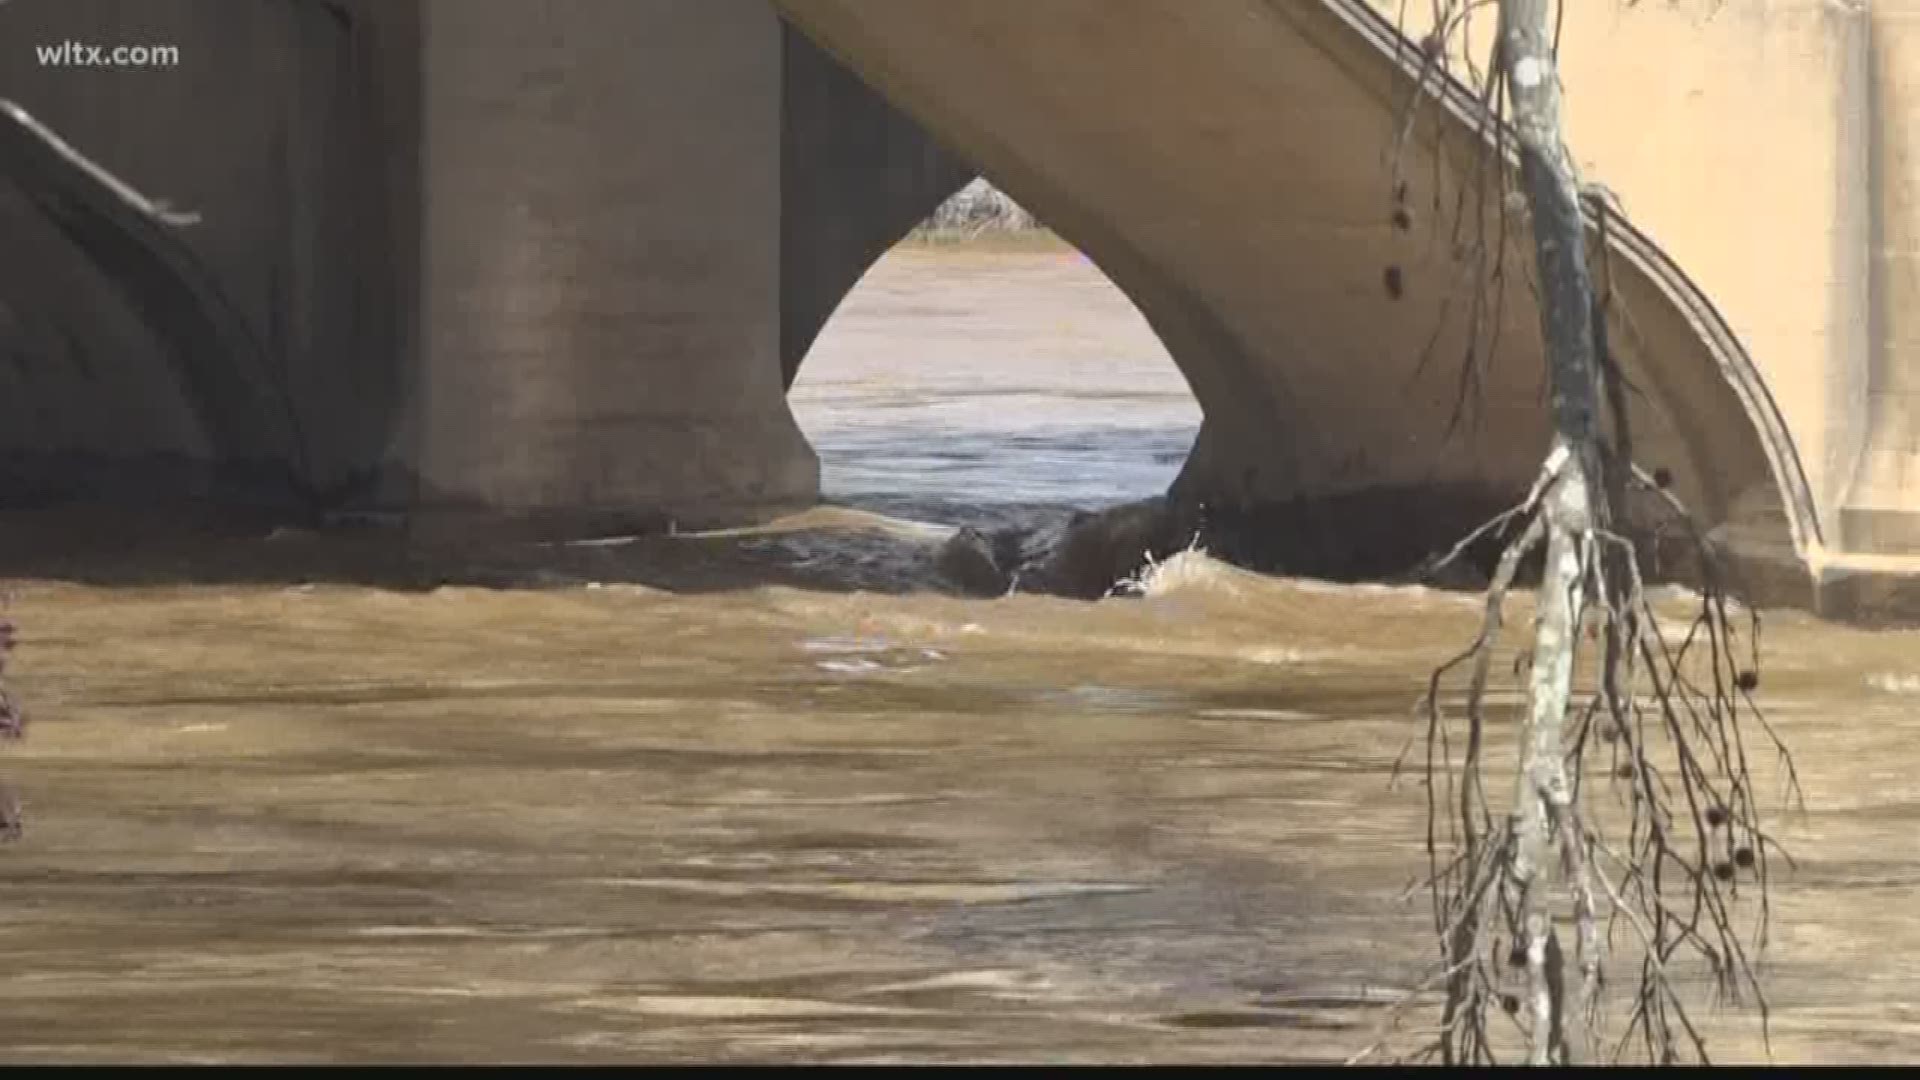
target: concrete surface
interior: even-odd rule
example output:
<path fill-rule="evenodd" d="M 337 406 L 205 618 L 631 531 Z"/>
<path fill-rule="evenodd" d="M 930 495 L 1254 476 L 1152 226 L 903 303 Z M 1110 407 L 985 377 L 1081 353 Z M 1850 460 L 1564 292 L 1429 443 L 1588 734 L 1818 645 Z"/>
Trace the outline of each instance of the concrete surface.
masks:
<path fill-rule="evenodd" d="M 1046 5 L 925 0 L 778 0 L 786 15 L 1098 260 L 1160 329 L 1207 410 L 1207 428 L 1180 485 L 1196 497 L 1377 526 L 1416 507 L 1414 492 L 1452 491 L 1454 503 L 1510 498 L 1540 459 L 1539 362 L 1522 217 L 1508 213 L 1509 269 L 1485 325 L 1498 328 L 1498 354 L 1461 361 L 1474 288 L 1492 268 L 1457 248 L 1456 214 L 1477 222 L 1481 204 L 1463 196 L 1482 160 L 1475 101 L 1455 91 L 1444 119 L 1430 106 L 1406 124 L 1406 67 L 1418 61 L 1385 16 L 1398 2 L 1263 0 L 1054 0 Z M 1805 592 L 1826 574 L 1903 564 L 1920 494 L 1904 477 L 1919 447 L 1907 414 L 1914 369 L 1896 346 L 1903 198 L 1905 110 L 1891 108 L 1911 5 L 1759 0 L 1695 11 L 1686 5 L 1569 4 L 1565 30 L 1570 138 L 1585 174 L 1617 191 L 1630 226 L 1610 230 L 1621 311 L 1612 338 L 1644 396 L 1633 419 L 1642 460 L 1673 471 L 1681 495 L 1747 557 L 1777 569 L 1781 589 Z M 1486 404 L 1464 428 L 1453 427 L 1455 386 L 1468 371 Z M 1396 228 L 1396 186 L 1405 183 L 1407 224 Z M 1420 363 L 1435 325 L 1446 321 L 1427 365 Z"/>
<path fill-rule="evenodd" d="M 133 498 L 154 487 L 179 486 L 270 502 L 291 493 L 258 490 L 261 464 L 283 464 L 315 492 L 337 489 L 379 459 L 397 401 L 393 344 L 380 206 L 364 189 L 382 182 L 380 150 L 356 141 L 373 131 L 379 85 L 339 77 L 364 42 L 315 4 L 226 4 L 218 0 L 66 0 L 0 5 L 0 96 L 12 99 L 110 170 L 153 196 L 204 215 L 186 244 L 249 324 L 266 356 L 224 357 L 232 384 L 188 377 L 186 369 L 212 360 L 184 355 L 170 324 L 178 315 L 84 252 L 72 217 L 45 212 L 17 183 L 0 182 L 0 350 L 14 359 L 0 368 L 0 457 L 9 497 L 51 496 L 78 485 Z M 185 60 L 175 68 L 42 67 L 34 47 L 66 41 L 173 45 Z M 281 391 L 271 403 L 237 385 L 272 381 Z M 232 465 L 256 478 L 222 476 Z"/>
<path fill-rule="evenodd" d="M 0 95 L 18 100 L 145 190 L 209 214 L 182 242 L 226 288 L 262 344 L 256 359 L 189 357 L 122 268 L 80 252 L 74 228 L 15 184 L 0 185 L 0 345 L 15 362 L 0 372 L 0 451 L 9 499 L 172 486 L 233 499 L 216 478 L 235 469 L 298 503 L 403 508 L 422 519 L 533 518 L 565 531 L 749 517 L 816 497 L 818 468 L 782 396 L 817 330 L 875 257 L 978 168 L 1089 254 L 1138 305 L 1184 370 L 1207 419 L 1175 494 L 1321 537 L 1330 550 L 1372 539 L 1410 547 L 1454 532 L 1526 485 L 1546 440 L 1524 215 L 1475 186 L 1487 162 L 1477 101 L 1456 83 L 1408 117 L 1410 45 L 1393 30 L 1398 0 L 421 0 L 231 6 L 215 0 L 27 0 L 0 6 Z M 1920 569 L 1920 361 L 1912 360 L 1916 168 L 1909 144 L 1920 2 L 1801 0 L 1623 7 L 1597 1 L 1567 7 L 1570 138 L 1583 171 L 1621 196 L 1610 233 L 1617 351 L 1634 384 L 1638 453 L 1746 558 L 1804 594 L 1829 577 Z M 64 39 L 178 43 L 187 61 L 175 70 L 81 71 L 38 66 L 25 46 Z M 271 418 L 216 376 L 223 361 L 235 382 L 267 380 L 286 403 Z"/>
<path fill-rule="evenodd" d="M 591 0 L 538 4 L 507 0 L 429 0 L 423 39 L 424 337 L 415 399 L 422 418 L 413 460 L 432 509 L 467 504 L 517 517 L 559 517 L 627 529 L 657 517 L 722 520 L 744 507 L 805 503 L 817 492 L 817 463 L 785 405 L 780 359 L 781 126 L 782 36 L 779 21 L 760 0 L 704 0 L 695 16 L 683 0 Z"/>

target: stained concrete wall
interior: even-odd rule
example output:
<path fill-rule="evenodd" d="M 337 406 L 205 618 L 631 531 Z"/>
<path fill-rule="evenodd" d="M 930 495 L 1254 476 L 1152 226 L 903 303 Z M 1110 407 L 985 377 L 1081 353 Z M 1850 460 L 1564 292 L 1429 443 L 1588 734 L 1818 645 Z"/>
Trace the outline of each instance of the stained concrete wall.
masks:
<path fill-rule="evenodd" d="M 1914 118 L 1920 115 L 1920 1 L 1879 0 L 1870 6 L 1872 26 L 1868 92 L 1874 124 L 1866 193 L 1871 213 L 1870 263 L 1873 283 L 1863 431 L 1868 432 L 1844 502 L 1842 528 L 1850 550 L 1920 556 L 1920 138 L 1916 137 Z"/>
<path fill-rule="evenodd" d="M 184 491 L 271 502 L 338 495 L 372 470 L 384 455 L 397 403 L 382 171 L 368 167 L 388 155 L 373 119 L 389 109 L 381 83 L 367 77 L 376 46 L 355 5 L 236 4 L 215 0 L 19 0 L 0 9 L 0 91 L 142 192 L 203 216 L 178 239 L 233 304 L 258 348 L 223 357 L 185 356 L 172 311 L 117 258 L 94 258 L 112 246 L 34 201 L 16 184 L 0 189 L 0 348 L 10 361 L 0 371 L 0 456 L 11 465 L 1 487 L 14 499 L 110 491 L 122 497 Z M 69 41 L 100 45 L 167 45 L 179 49 L 178 66 L 114 69 L 43 66 L 34 49 Z M 232 378 L 182 376 L 217 363 L 231 364 Z"/>
<path fill-rule="evenodd" d="M 1788 422 L 1818 503 L 1823 539 L 1804 555 L 1830 579 L 1860 571 L 1913 572 L 1920 550 L 1920 346 L 1913 328 L 1920 278 L 1913 270 L 1920 247 L 1920 159 L 1913 154 L 1913 118 L 1920 107 L 1920 4 L 1913 1 L 1751 0 L 1736 5 L 1568 4 L 1564 39 L 1570 138 L 1585 171 L 1621 193 L 1628 211 L 1706 288 L 1752 354 Z M 1415 33 L 1424 32 L 1420 10 L 1407 9 Z M 1484 50 L 1491 20 L 1481 25 L 1474 47 Z"/>
<path fill-rule="evenodd" d="M 1867 23 L 1861 9 L 1824 0 L 1764 0 L 1723 6 L 1569 4 L 1562 39 L 1570 138 L 1582 173 L 1617 192 L 1625 209 L 1710 296 L 1755 361 L 1790 430 L 1830 548 L 1843 546 L 1838 513 L 1865 438 L 1866 354 L 1869 338 Z"/>
<path fill-rule="evenodd" d="M 423 37 L 424 332 L 417 398 L 421 413 L 416 459 L 426 507 L 472 504 L 512 514 L 604 519 L 619 528 L 633 511 L 697 520 L 816 497 L 818 465 L 785 406 L 780 361 L 781 29 L 760 0 L 587 0 L 534 4 L 511 0 L 427 0 Z"/>
<path fill-rule="evenodd" d="M 1819 510 L 1825 540 L 1811 561 L 1920 553 L 1920 413 L 1914 406 L 1920 351 L 1909 323 L 1920 281 L 1914 274 L 1917 169 L 1911 147 L 1916 73 L 1920 71 L 1920 5 L 1907 0 L 1844 4 L 1825 0 L 1749 0 L 1724 5 L 1583 3 L 1566 5 L 1562 44 L 1569 138 L 1583 172 L 1618 192 L 1628 213 L 1709 293 L 1760 368 L 1790 428 Z M 1489 17 L 1462 49 L 1485 55 L 1494 23 Z M 1426 33 L 1425 9 L 1407 8 L 1411 34 Z M 1390 0 L 1372 0 L 1382 11 L 1400 11 Z"/>
<path fill-rule="evenodd" d="M 23 0 L 0 7 L 0 95 L 12 97 L 138 188 L 205 215 L 176 240 L 239 312 L 255 349 L 232 363 L 262 370 L 183 373 L 182 345 L 69 228 L 20 190 L 0 187 L 0 224 L 7 239 L 0 327 L 15 389 L 0 402 L 0 447 L 11 451 L 7 496 L 218 494 L 213 476 L 244 464 L 252 495 L 271 501 L 417 510 L 467 520 L 471 511 L 622 524 L 728 517 L 813 498 L 818 467 L 788 415 L 782 393 L 827 317 L 873 261 L 973 172 L 831 59 L 781 25 L 762 0 L 563 0 L 541 4 L 367 0 L 238 4 L 217 0 Z M 167 69 L 73 70 L 39 65 L 33 45 L 174 45 L 182 61 Z M 272 385 L 263 403 L 237 391 L 257 380 Z"/>

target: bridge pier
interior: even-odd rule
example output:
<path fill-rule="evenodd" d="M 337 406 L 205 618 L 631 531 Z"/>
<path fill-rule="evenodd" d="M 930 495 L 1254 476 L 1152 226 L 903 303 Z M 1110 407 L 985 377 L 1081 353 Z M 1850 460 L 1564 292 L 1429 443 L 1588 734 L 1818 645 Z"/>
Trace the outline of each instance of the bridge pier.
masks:
<path fill-rule="evenodd" d="M 808 503 L 817 496 L 818 464 L 786 407 L 780 362 L 781 26 L 763 0 L 580 0 L 548 5 L 505 0 L 428 0 L 423 7 L 419 344 L 412 398 L 416 413 L 409 463 L 418 480 L 414 509 L 427 532 L 479 515 L 533 520 L 567 532 L 730 519 L 762 507 Z"/>
<path fill-rule="evenodd" d="M 1859 457 L 1839 518 L 1845 549 L 1879 555 L 1920 556 L 1920 146 L 1911 119 L 1920 108 L 1920 2 L 1898 0 L 1873 4 L 1861 17 L 1870 20 L 1870 56 L 1864 65 L 1871 145 L 1862 179 L 1872 224 L 1870 253 L 1871 281 Z"/>

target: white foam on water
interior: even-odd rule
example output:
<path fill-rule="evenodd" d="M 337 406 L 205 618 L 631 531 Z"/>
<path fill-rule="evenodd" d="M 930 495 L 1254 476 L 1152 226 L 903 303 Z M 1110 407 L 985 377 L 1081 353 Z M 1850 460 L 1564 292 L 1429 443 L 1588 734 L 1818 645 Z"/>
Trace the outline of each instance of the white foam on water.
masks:
<path fill-rule="evenodd" d="M 1920 674 L 1905 674 L 1886 672 L 1879 672 L 1868 677 L 1867 682 L 1870 687 L 1881 692 L 1900 694 L 1920 694 Z"/>
<path fill-rule="evenodd" d="M 801 646 L 806 652 L 836 655 L 870 654 L 887 652 L 894 648 L 893 644 L 883 640 L 842 637 L 831 637 L 802 641 Z"/>

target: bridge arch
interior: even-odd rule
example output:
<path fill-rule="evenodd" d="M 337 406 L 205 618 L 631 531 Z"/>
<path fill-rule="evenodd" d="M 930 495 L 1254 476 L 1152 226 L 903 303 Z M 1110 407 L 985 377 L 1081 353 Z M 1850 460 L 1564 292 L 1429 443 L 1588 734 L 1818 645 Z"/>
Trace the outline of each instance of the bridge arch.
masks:
<path fill-rule="evenodd" d="M 1467 200 L 1483 151 L 1478 103 L 1457 83 L 1439 93 L 1443 122 L 1424 109 L 1396 174 L 1388 160 L 1401 133 L 1411 45 L 1361 0 L 1171 4 L 1137 0 L 1062 0 L 1042 6 L 952 5 L 936 0 L 777 0 L 792 22 L 1088 254 L 1134 300 L 1181 366 L 1207 417 L 1176 493 L 1215 506 L 1282 515 L 1327 555 L 1365 535 L 1386 535 L 1411 550 L 1450 534 L 1526 489 L 1546 443 L 1544 391 L 1523 224 L 1499 204 Z M 1631 408 L 1640 458 L 1669 471 L 1678 494 L 1725 534 L 1798 563 L 1823 544 L 1822 525 L 1794 439 L 1753 362 L 1703 292 L 1646 236 L 1616 218 L 1608 232 L 1621 318 L 1613 335 L 1620 362 L 1639 391 Z M 1504 274 L 1454 249 L 1452 208 L 1465 206 L 1470 220 L 1507 221 Z M 1455 424 L 1475 286 L 1492 287 L 1480 329 L 1501 346 L 1471 369 L 1476 410 L 1467 424 Z"/>
<path fill-rule="evenodd" d="M 27 475 L 6 486 L 16 493 L 113 483 L 104 475 L 75 477 L 76 457 L 109 458 L 103 451 L 119 438 L 149 447 L 172 445 L 176 466 L 198 456 L 221 463 L 222 470 L 267 469 L 260 490 L 289 490 L 302 475 L 297 415 L 264 345 L 195 252 L 175 234 L 160 210 L 109 177 L 18 105 L 0 100 L 0 174 L 7 178 L 0 214 L 14 247 L 0 272 L 0 302 L 11 312 L 15 389 L 9 395 L 13 426 L 36 445 L 67 449 L 21 462 Z M 142 485 L 213 482 L 158 474 L 123 478 L 131 491 Z M 110 468 L 127 471 L 123 459 Z"/>

